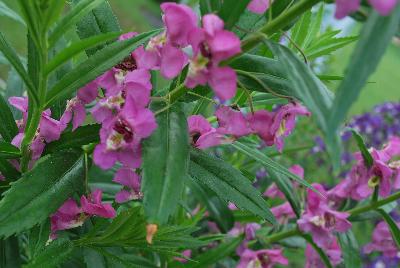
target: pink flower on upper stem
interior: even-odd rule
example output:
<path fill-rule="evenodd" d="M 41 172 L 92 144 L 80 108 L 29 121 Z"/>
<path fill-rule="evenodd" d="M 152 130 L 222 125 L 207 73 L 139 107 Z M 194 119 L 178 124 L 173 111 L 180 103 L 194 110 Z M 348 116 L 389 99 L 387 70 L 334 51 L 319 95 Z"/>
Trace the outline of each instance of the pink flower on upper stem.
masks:
<path fill-rule="evenodd" d="M 314 249 L 310 244 L 307 244 L 305 252 L 306 258 L 305 268 L 324 268 L 326 267 L 324 263 L 320 258 L 320 256 Z M 328 257 L 332 265 L 336 266 L 342 262 L 342 256 L 341 249 L 338 243 L 336 237 L 329 246 L 329 248 L 324 249 L 324 251 Z"/>
<path fill-rule="evenodd" d="M 343 18 L 348 15 L 354 12 L 355 12 L 360 8 L 361 0 L 336 0 L 336 8 L 335 17 L 339 19 Z M 397 6 L 398 0 L 368 0 L 368 1 L 373 8 L 381 15 L 386 16 L 390 14 L 392 10 Z"/>
<path fill-rule="evenodd" d="M 135 172 L 131 169 L 127 168 L 122 168 L 117 171 L 117 172 L 114 177 L 113 181 L 122 185 L 126 188 L 122 190 L 115 195 L 115 199 L 117 203 L 123 203 L 132 200 L 137 200 L 142 198 L 143 196 L 142 192 L 140 191 L 141 181 L 141 177 Z"/>
<path fill-rule="evenodd" d="M 153 37 L 146 46 L 138 61 L 139 66 L 149 69 L 160 69 L 161 74 L 166 78 L 169 79 L 176 77 L 182 70 L 187 63 L 188 58 L 181 49 L 189 45 L 188 38 L 190 32 L 197 27 L 197 17 L 191 8 L 186 5 L 168 2 L 161 4 L 161 8 L 164 14 L 163 16 L 163 20 L 166 27 L 166 31 L 157 36 Z"/>
<path fill-rule="evenodd" d="M 284 195 L 279 189 L 275 183 L 273 183 L 264 193 L 263 195 L 268 197 L 271 198 L 279 198 L 284 199 L 285 197 Z M 299 165 L 294 165 L 288 169 L 289 171 L 303 179 L 304 177 L 304 169 Z M 293 185 L 294 190 L 295 189 L 298 187 L 298 183 L 295 181 L 293 181 L 292 183 Z"/>
<path fill-rule="evenodd" d="M 249 4 L 247 8 L 254 13 L 258 14 L 262 14 L 269 8 L 270 4 L 270 1 L 272 4 L 273 0 L 252 0 Z"/>
<path fill-rule="evenodd" d="M 385 256 L 391 258 L 398 256 L 399 252 L 400 252 L 395 243 L 393 240 L 393 238 L 388 226 L 387 223 L 382 221 L 376 227 L 373 232 L 372 237 L 372 242 L 371 242 L 364 247 L 364 253 L 369 254 L 376 251 L 380 252 Z"/>
<path fill-rule="evenodd" d="M 222 134 L 228 135 L 232 135 L 233 137 L 237 138 L 251 134 L 252 130 L 250 129 L 249 124 L 242 112 L 239 110 L 235 110 L 230 107 L 226 106 L 222 106 L 215 112 L 215 116 L 217 117 L 219 125 L 218 132 Z"/>
<path fill-rule="evenodd" d="M 77 97 L 67 101 L 67 104 L 66 109 L 63 114 L 60 120 L 60 121 L 62 125 L 62 129 L 65 129 L 72 118 L 72 121 L 73 131 L 83 124 L 86 118 L 86 110 L 83 102 Z"/>
<path fill-rule="evenodd" d="M 189 134 L 191 138 L 191 142 L 193 146 L 200 149 L 204 149 L 215 146 L 221 144 L 223 137 L 223 135 L 219 134 L 203 116 L 199 115 L 193 115 L 188 118 Z"/>
<path fill-rule="evenodd" d="M 288 260 L 284 257 L 282 253 L 282 249 L 269 249 L 255 251 L 247 249 L 240 255 L 240 260 L 236 268 L 273 268 L 277 264 L 288 265 Z"/>
<path fill-rule="evenodd" d="M 281 224 L 285 224 L 289 221 L 288 220 L 293 218 L 297 216 L 296 215 L 293 210 L 289 202 L 286 202 L 282 204 L 271 208 L 271 211 Z"/>
<path fill-rule="evenodd" d="M 117 215 L 114 209 L 111 205 L 111 204 L 106 203 L 102 203 L 102 191 L 98 189 L 97 189 L 91 193 L 88 197 L 82 196 L 80 202 L 81 200 L 82 211 L 87 214 L 93 216 L 99 216 L 105 218 L 113 218 Z"/>
<path fill-rule="evenodd" d="M 344 232 L 351 228 L 351 223 L 347 219 L 349 213 L 336 211 L 330 208 L 329 204 L 327 199 L 323 199 L 320 195 L 308 189 L 307 192 L 307 207 L 305 212 L 297 222 L 300 229 L 304 232 L 311 234 L 315 243 L 320 247 L 325 249 L 329 248 L 334 238 L 334 232 Z M 319 184 L 313 184 L 314 188 L 316 189 L 326 197 L 327 195 L 323 187 Z"/>
<path fill-rule="evenodd" d="M 307 108 L 297 103 L 290 103 L 280 107 L 278 111 L 276 112 L 274 116 L 272 125 L 270 127 L 270 131 L 274 136 L 274 142 L 280 152 L 283 150 L 284 141 L 284 137 L 290 135 L 294 128 L 296 123 L 296 116 L 310 116 L 311 114 L 307 109 Z"/>
<path fill-rule="evenodd" d="M 251 113 L 247 115 L 248 122 L 250 127 L 253 131 L 256 134 L 264 141 L 267 146 L 270 146 L 274 145 L 274 137 L 273 133 L 270 132 L 270 126 L 272 125 L 273 121 L 274 114 L 273 113 L 266 110 L 258 110 L 260 111 L 255 111 L 253 114 Z"/>
<path fill-rule="evenodd" d="M 188 88 L 193 88 L 199 85 L 205 85 L 208 83 L 220 100 L 225 101 L 235 96 L 236 90 L 237 75 L 233 69 L 229 67 L 218 67 L 219 63 L 241 52 L 240 39 L 232 32 L 224 30 L 224 22 L 217 16 L 213 14 L 208 14 L 203 17 L 203 28 L 197 28 L 191 31 L 189 38 L 194 54 L 189 63 L 189 71 L 185 83 Z"/>

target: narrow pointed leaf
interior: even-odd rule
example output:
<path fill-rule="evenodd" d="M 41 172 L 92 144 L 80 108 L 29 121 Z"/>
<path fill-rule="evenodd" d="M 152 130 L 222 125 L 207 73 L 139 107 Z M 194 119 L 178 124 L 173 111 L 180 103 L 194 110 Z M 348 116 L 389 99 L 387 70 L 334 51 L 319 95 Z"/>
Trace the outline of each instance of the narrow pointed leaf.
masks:
<path fill-rule="evenodd" d="M 9 143 L 2 141 L 0 141 L 0 157 L 1 157 L 5 159 L 12 159 L 19 158 L 21 154 L 19 149 L 13 145 Z"/>
<path fill-rule="evenodd" d="M 15 120 L 9 106 L 6 101 L 0 93 L 0 135 L 5 141 L 10 142 L 11 142 L 14 137 L 18 134 L 18 128 L 15 122 Z"/>
<path fill-rule="evenodd" d="M 19 14 L 18 14 L 4 3 L 3 1 L 0 1 L 0 14 L 1 16 L 5 16 L 14 20 L 20 23 L 25 26 L 26 26 L 25 21 L 21 18 Z"/>
<path fill-rule="evenodd" d="M 343 258 L 345 267 L 349 267 L 360 268 L 362 267 L 362 264 L 360 250 L 357 240 L 354 235 L 354 233 L 350 230 L 344 233 L 338 233 L 338 238 L 343 255 Z"/>
<path fill-rule="evenodd" d="M 73 193 L 81 188 L 83 179 L 84 171 L 83 159 L 80 153 L 75 151 L 62 151 L 49 156 L 45 156 L 38 161 L 33 169 L 23 175 L 21 179 L 13 183 L 0 202 L 0 236 L 7 237 L 12 234 L 20 232 L 29 228 L 43 221 L 60 207 L 66 199 L 70 197 Z"/>
<path fill-rule="evenodd" d="M 224 0 L 221 9 L 220 9 L 218 14 L 220 18 L 224 20 L 226 29 L 232 29 L 237 22 L 239 21 L 240 17 L 247 7 L 250 2 L 250 0 L 239 0 L 241 1 L 233 0 Z"/>
<path fill-rule="evenodd" d="M 5 181 L 0 181 L 0 185 L 8 185 L 8 182 L 17 180 L 21 175 L 19 171 L 5 159 L 4 158 L 0 158 L 0 173 L 5 177 Z"/>
<path fill-rule="evenodd" d="M 30 268 L 55 267 L 59 267 L 62 263 L 68 259 L 72 253 L 74 249 L 74 245 L 70 240 L 66 239 L 58 238 L 50 243 L 46 248 L 29 263 L 23 267 Z"/>
<path fill-rule="evenodd" d="M 400 231 L 399 227 L 393 218 L 386 212 L 382 209 L 380 207 L 377 211 L 383 218 L 388 225 L 393 237 L 393 239 L 398 247 L 400 247 Z"/>
<path fill-rule="evenodd" d="M 157 122 L 158 126 L 154 133 L 144 142 L 143 151 L 143 173 L 142 190 L 144 194 L 144 206 L 147 219 L 149 223 L 163 224 L 167 223 L 169 217 L 175 210 L 179 202 L 184 187 L 184 183 L 188 173 L 189 149 L 189 142 L 187 126 L 187 121 L 180 105 L 176 105 L 157 116 Z"/>
<path fill-rule="evenodd" d="M 397 6 L 390 16 L 381 16 L 376 11 L 372 12 L 367 21 L 364 25 L 359 40 L 348 65 L 345 77 L 338 89 L 337 94 L 331 112 L 329 123 L 329 128 L 333 131 L 337 129 L 343 121 L 352 105 L 357 99 L 362 89 L 367 82 L 370 75 L 374 73 L 385 51 L 398 29 L 400 17 L 400 5 Z"/>
<path fill-rule="evenodd" d="M 302 237 L 309 243 L 318 254 L 323 262 L 325 264 L 326 268 L 333 268 L 332 264 L 330 262 L 329 258 L 326 254 L 324 250 L 322 249 L 317 245 L 315 243 L 310 235 L 306 234 L 305 233 Z"/>
<path fill-rule="evenodd" d="M 372 166 L 374 161 L 372 156 L 369 151 L 362 137 L 356 130 L 352 129 L 350 129 L 352 133 L 353 137 L 356 141 L 356 142 L 361 153 L 364 161 L 368 168 Z"/>
<path fill-rule="evenodd" d="M 153 36 L 160 32 L 160 30 L 154 30 L 149 32 L 143 33 L 131 39 L 114 43 L 97 52 L 96 54 L 89 58 L 63 77 L 47 94 L 47 102 L 46 107 L 50 106 L 59 99 L 72 93 L 87 84 L 123 60 L 128 54 L 147 41 Z"/>
<path fill-rule="evenodd" d="M 249 211 L 265 219 L 271 223 L 275 224 L 276 222 L 275 218 L 271 212 L 265 200 L 261 196 L 260 192 L 252 186 L 251 182 L 239 171 L 224 161 L 216 157 L 196 149 L 192 149 L 190 156 L 191 161 L 189 170 L 190 176 L 212 190 L 223 200 L 233 202 L 238 208 Z"/>

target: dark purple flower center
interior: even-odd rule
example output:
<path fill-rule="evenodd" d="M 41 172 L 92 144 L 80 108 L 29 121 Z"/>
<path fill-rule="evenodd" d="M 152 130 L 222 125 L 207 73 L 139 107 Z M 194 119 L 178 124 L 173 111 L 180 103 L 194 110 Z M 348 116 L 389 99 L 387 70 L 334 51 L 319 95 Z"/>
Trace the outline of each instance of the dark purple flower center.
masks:
<path fill-rule="evenodd" d="M 132 130 L 129 125 L 127 121 L 121 118 L 115 123 L 113 129 L 124 137 L 124 140 L 128 143 L 132 141 L 133 139 L 133 134 Z"/>
<path fill-rule="evenodd" d="M 137 64 L 135 58 L 131 55 L 127 56 L 122 62 L 116 65 L 115 68 L 125 71 L 133 71 L 137 69 Z"/>
<path fill-rule="evenodd" d="M 199 132 L 195 132 L 191 134 L 191 140 L 192 140 L 191 144 L 194 145 L 196 144 L 201 135 L 201 133 Z"/>

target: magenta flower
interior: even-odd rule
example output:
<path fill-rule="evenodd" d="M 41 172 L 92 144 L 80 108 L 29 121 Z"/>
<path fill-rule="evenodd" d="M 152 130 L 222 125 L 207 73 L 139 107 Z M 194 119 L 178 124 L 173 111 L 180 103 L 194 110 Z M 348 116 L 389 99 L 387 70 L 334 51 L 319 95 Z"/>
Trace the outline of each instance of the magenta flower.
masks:
<path fill-rule="evenodd" d="M 305 268 L 324 268 L 326 267 L 322 260 L 321 260 L 319 255 L 314 249 L 311 245 L 307 244 L 305 253 L 306 257 L 306 259 Z M 334 238 L 334 239 L 327 249 L 324 249 L 324 251 L 328 257 L 332 265 L 336 266 L 342 262 L 342 256 L 341 249 L 338 243 L 336 238 Z"/>
<path fill-rule="evenodd" d="M 379 13 L 384 16 L 386 16 L 390 14 L 391 12 L 395 7 L 398 2 L 398 0 L 368 0 L 371 6 Z"/>
<path fill-rule="evenodd" d="M 391 233 L 388 226 L 385 222 L 381 221 L 376 227 L 373 232 L 372 237 L 372 242 L 371 242 L 364 247 L 364 253 L 369 254 L 376 251 L 381 252 L 384 256 L 392 258 L 397 256 L 399 251 L 394 241 Z"/>
<path fill-rule="evenodd" d="M 263 14 L 269 7 L 271 1 L 272 4 L 273 0 L 252 0 L 249 4 L 247 8 L 251 11 L 257 14 Z"/>
<path fill-rule="evenodd" d="M 113 218 L 117 215 L 114 209 L 111 205 L 111 204 L 106 203 L 102 203 L 102 191 L 98 189 L 95 190 L 95 191 L 91 193 L 88 197 L 82 196 L 80 202 L 81 200 L 82 211 L 88 215 L 95 216 L 97 216 L 105 218 Z"/>
<path fill-rule="evenodd" d="M 189 45 L 188 38 L 189 34 L 197 27 L 197 17 L 191 8 L 185 5 L 169 2 L 161 4 L 161 8 L 164 14 L 163 16 L 163 20 L 166 27 L 166 31 L 150 40 L 139 58 L 139 66 L 149 69 L 160 69 L 161 74 L 166 78 L 169 79 L 176 77 L 181 71 L 187 63 L 188 57 L 181 49 Z"/>
<path fill-rule="evenodd" d="M 360 8 L 361 0 L 336 0 L 336 10 L 335 17 L 339 19 L 343 18 L 348 15 L 352 13 L 357 11 Z M 391 12 L 395 7 L 398 2 L 398 0 L 368 0 L 368 1 L 373 8 L 380 14 L 384 16 L 388 16 Z"/>
<path fill-rule="evenodd" d="M 309 116 L 312 114 L 305 107 L 297 103 L 290 103 L 280 107 L 278 111 L 274 114 L 273 122 L 270 128 L 270 132 L 274 135 L 274 142 L 278 150 L 281 151 L 283 150 L 284 142 L 284 138 L 291 134 L 295 126 L 296 122 L 296 116 Z"/>
<path fill-rule="evenodd" d="M 351 224 L 346 218 L 350 215 L 345 212 L 339 212 L 332 209 L 330 207 L 327 199 L 323 199 L 320 195 L 308 189 L 307 192 L 307 206 L 305 212 L 297 222 L 299 227 L 303 232 L 310 233 L 318 246 L 325 249 L 329 248 L 334 238 L 334 232 L 344 232 L 351 228 Z M 327 195 L 323 187 L 319 184 L 313 184 L 314 187 L 321 193 L 326 196 Z"/>
<path fill-rule="evenodd" d="M 193 115 L 188 118 L 189 134 L 191 138 L 191 144 L 195 147 L 200 149 L 204 149 L 215 146 L 221 144 L 223 137 L 223 135 L 219 134 L 203 116 L 199 115 Z"/>
<path fill-rule="evenodd" d="M 271 208 L 271 211 L 275 217 L 281 224 L 287 224 L 288 220 L 292 219 L 292 218 L 296 217 L 296 216 L 289 202 L 286 202 L 282 204 Z"/>
<path fill-rule="evenodd" d="M 239 264 L 238 262 L 237 268 L 254 268 L 258 267 L 267 268 L 273 268 L 277 264 L 288 265 L 288 260 L 284 257 L 282 253 L 282 249 L 274 249 L 266 250 L 268 249 L 255 251 L 247 249 L 241 254 Z"/>
<path fill-rule="evenodd" d="M 77 128 L 83 124 L 86 118 L 86 112 L 84 104 L 78 97 L 76 97 L 72 99 L 67 101 L 67 104 L 66 109 L 63 114 L 60 120 L 62 127 L 63 130 L 67 127 L 68 123 L 72 120 L 73 131 Z"/>
<path fill-rule="evenodd" d="M 82 88 L 78 90 L 77 97 L 78 95 L 79 100 L 81 100 L 84 104 L 88 104 L 94 101 L 98 95 L 98 90 L 99 86 L 96 79 Z"/>
<path fill-rule="evenodd" d="M 182 253 L 183 257 L 174 257 L 174 260 L 178 261 L 182 263 L 186 263 L 187 261 L 186 257 L 187 258 L 190 258 L 192 254 L 192 250 L 188 249 L 189 250 L 184 250 Z M 184 257 L 186 258 L 183 258 Z"/>
<path fill-rule="evenodd" d="M 255 112 L 253 113 L 255 114 L 248 114 L 247 117 L 250 127 L 253 131 L 256 134 L 264 141 L 267 146 L 271 146 L 274 145 L 274 137 L 273 133 L 270 132 L 270 126 L 272 125 L 273 121 L 274 114 L 273 113 L 266 110 L 260 110 Z"/>
<path fill-rule="evenodd" d="M 235 96 L 236 92 L 236 86 L 237 76 L 234 70 L 229 67 L 218 67 L 219 63 L 241 52 L 240 39 L 234 33 L 224 30 L 224 22 L 217 16 L 213 14 L 208 14 L 203 17 L 203 28 L 197 28 L 191 31 L 189 38 L 194 54 L 189 63 L 189 72 L 185 83 L 188 88 L 193 88 L 199 85 L 204 85 L 209 84 L 220 100 L 225 101 Z"/>
<path fill-rule="evenodd" d="M 237 138 L 251 134 L 252 130 L 250 129 L 249 124 L 245 117 L 240 110 L 235 110 L 227 106 L 222 106 L 214 113 L 218 120 L 219 126 L 217 131 L 222 134 L 231 135 L 235 138 Z"/>
<path fill-rule="evenodd" d="M 117 172 L 114 177 L 113 181 L 122 185 L 126 188 L 122 190 L 116 194 L 115 199 L 117 203 L 123 203 L 132 200 L 137 200 L 142 198 L 143 196 L 142 192 L 140 190 L 141 184 L 141 178 L 137 173 L 132 170 L 128 168 L 122 168 L 117 171 Z"/>
<path fill-rule="evenodd" d="M 285 197 L 284 195 L 279 189 L 274 182 L 271 186 L 267 188 L 263 195 L 270 198 L 279 198 L 284 199 Z M 289 171 L 303 179 L 304 177 L 304 169 L 299 165 L 294 165 L 288 169 Z M 299 187 L 297 186 L 299 186 L 297 182 L 294 181 L 292 182 L 294 190 L 295 189 Z"/>

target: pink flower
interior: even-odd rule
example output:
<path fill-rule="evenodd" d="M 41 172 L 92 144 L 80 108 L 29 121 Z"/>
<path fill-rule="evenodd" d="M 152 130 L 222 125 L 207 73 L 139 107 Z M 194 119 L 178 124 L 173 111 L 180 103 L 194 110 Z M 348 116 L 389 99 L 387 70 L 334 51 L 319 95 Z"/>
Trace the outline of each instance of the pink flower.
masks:
<path fill-rule="evenodd" d="M 78 97 L 76 97 L 72 99 L 67 101 L 67 104 L 66 109 L 63 114 L 60 120 L 62 127 L 63 130 L 67 127 L 68 123 L 72 120 L 73 131 L 77 128 L 83 124 L 86 118 L 86 112 L 84 104 Z"/>
<path fill-rule="evenodd" d="M 307 244 L 305 253 L 306 257 L 306 261 L 305 268 L 324 268 L 326 267 L 322 260 L 321 260 L 319 255 L 314 249 L 311 245 Z M 334 239 L 327 249 L 324 249 L 324 251 L 328 257 L 332 265 L 336 266 L 342 262 L 341 253 L 341 249 L 338 243 L 336 238 L 334 238 Z"/>
<path fill-rule="evenodd" d="M 272 208 L 271 207 L 271 211 L 281 224 L 285 224 L 289 221 L 288 220 L 293 218 L 296 216 L 289 202 L 286 202 L 281 205 L 276 206 Z"/>
<path fill-rule="evenodd" d="M 102 191 L 98 189 L 95 190 L 95 191 L 91 193 L 88 197 L 82 196 L 80 202 L 81 200 L 82 211 L 88 215 L 95 216 L 99 216 L 105 218 L 113 218 L 117 215 L 113 207 L 109 204 L 108 203 L 104 204 L 102 202 Z"/>
<path fill-rule="evenodd" d="M 361 0 L 336 0 L 336 10 L 335 17 L 339 19 L 343 18 L 348 15 L 354 12 L 355 12 L 360 8 Z M 368 1 L 373 8 L 380 14 L 384 16 L 386 16 L 390 14 L 392 10 L 396 7 L 398 0 L 368 0 Z"/>
<path fill-rule="evenodd" d="M 192 252 L 189 248 L 188 250 L 184 250 L 182 253 L 182 254 L 185 258 L 184 258 L 180 257 L 174 257 L 174 260 L 178 261 L 182 263 L 186 263 L 187 261 L 188 260 L 186 258 L 188 258 L 190 258 L 192 254 Z"/>
<path fill-rule="evenodd" d="M 192 142 L 191 142 L 193 146 L 200 149 L 204 149 L 222 144 L 221 143 L 223 135 L 219 134 L 203 116 L 199 115 L 193 115 L 188 118 L 189 134 L 191 138 Z"/>
<path fill-rule="evenodd" d="M 187 56 L 181 49 L 189 45 L 188 38 L 193 29 L 197 27 L 197 17 L 191 8 L 185 5 L 169 2 L 161 4 L 161 8 L 164 13 L 163 20 L 167 30 L 163 33 L 151 39 L 140 56 L 138 62 L 139 66 L 149 69 L 160 69 L 161 74 L 166 78 L 169 79 L 176 77 L 181 71 L 187 63 Z"/>
<path fill-rule="evenodd" d="M 349 215 L 348 213 L 336 211 L 330 208 L 327 199 L 323 199 L 320 195 L 308 189 L 307 192 L 307 207 L 305 212 L 297 222 L 299 227 L 303 232 L 310 233 L 318 246 L 325 249 L 329 248 L 334 238 L 334 232 L 344 232 L 350 228 L 351 228 L 351 223 L 346 219 Z M 319 184 L 313 184 L 314 187 L 321 193 L 326 196 L 327 195 L 323 187 Z"/>
<path fill-rule="evenodd" d="M 254 114 L 248 114 L 247 116 L 249 123 L 250 126 L 254 133 L 258 135 L 265 143 L 268 146 L 272 146 L 274 143 L 274 137 L 273 133 L 270 132 L 270 126 L 272 125 L 273 121 L 274 114 L 273 113 L 266 110 L 261 110 L 254 112 Z"/>
<path fill-rule="evenodd" d="M 78 90 L 77 97 L 78 95 L 79 100 L 81 100 L 84 104 L 88 104 L 95 100 L 98 95 L 98 88 L 99 86 L 96 79 L 82 88 Z"/>
<path fill-rule="evenodd" d="M 252 131 L 249 126 L 248 122 L 245 117 L 240 110 L 235 110 L 227 106 L 222 106 L 215 112 L 215 116 L 217 117 L 219 125 L 218 132 L 222 134 L 228 135 L 232 135 L 233 137 L 237 138 L 248 135 L 252 133 Z"/>
<path fill-rule="evenodd" d="M 235 71 L 229 67 L 218 67 L 219 63 L 241 52 L 240 39 L 234 33 L 224 30 L 224 22 L 217 16 L 213 14 L 208 14 L 203 17 L 203 28 L 197 28 L 191 31 L 189 38 L 190 43 L 193 49 L 194 55 L 190 60 L 189 71 L 185 84 L 188 88 L 193 88 L 199 85 L 204 85 L 209 84 L 219 98 L 223 101 L 225 101 L 235 96 L 236 92 L 236 85 L 237 77 Z"/>
<path fill-rule="evenodd" d="M 240 255 L 240 260 L 236 268 L 249 268 L 254 267 L 271 268 L 278 264 L 284 265 L 288 265 L 288 260 L 284 257 L 282 253 L 282 249 L 274 249 L 266 250 L 268 249 L 255 251 L 247 249 Z"/>
<path fill-rule="evenodd" d="M 376 227 L 373 232 L 372 237 L 372 242 L 368 244 L 364 247 L 364 251 L 367 255 L 375 251 L 381 252 L 384 256 L 392 258 L 397 256 L 399 252 L 399 251 L 394 241 L 388 226 L 385 222 L 381 221 Z"/>
<path fill-rule="evenodd" d="M 268 197 L 271 198 L 279 198 L 284 199 L 285 197 L 283 193 L 282 193 L 276 185 L 274 182 L 264 193 L 263 195 Z M 299 165 L 293 165 L 293 166 L 289 168 L 289 171 L 303 179 L 304 177 L 304 169 Z M 293 182 L 293 187 L 295 190 L 298 186 L 298 183 L 294 181 Z"/>
<path fill-rule="evenodd" d="M 123 108 L 119 114 L 106 122 L 103 123 L 100 133 L 101 143 L 96 146 L 94 153 L 94 162 L 100 167 L 104 169 L 111 168 L 117 160 L 127 167 L 132 168 L 138 168 L 141 163 L 141 148 L 140 143 L 141 139 L 149 137 L 157 126 L 154 114 L 149 109 L 138 106 L 133 98 L 127 98 Z"/>
<path fill-rule="evenodd" d="M 257 14 L 262 14 L 269 8 L 270 2 L 274 1 L 272 0 L 252 0 L 249 4 L 247 8 L 251 11 Z"/>
<path fill-rule="evenodd" d="M 296 117 L 300 115 L 301 116 L 309 116 L 312 114 L 305 107 L 297 103 L 290 103 L 280 107 L 278 111 L 274 114 L 273 122 L 270 128 L 270 132 L 274 135 L 274 142 L 280 152 L 283 150 L 284 141 L 284 137 L 290 135 L 294 128 L 296 123 Z"/>
<path fill-rule="evenodd" d="M 384 16 L 386 16 L 390 14 L 391 12 L 395 7 L 398 2 L 398 0 L 368 0 L 371 6 L 379 13 Z"/>
<path fill-rule="evenodd" d="M 117 203 L 123 203 L 132 200 L 137 200 L 142 198 L 143 196 L 142 192 L 140 190 L 141 177 L 135 172 L 132 170 L 128 168 L 122 168 L 117 171 L 117 172 L 114 177 L 113 181 L 122 185 L 126 188 L 122 190 L 116 194 L 115 199 Z"/>

